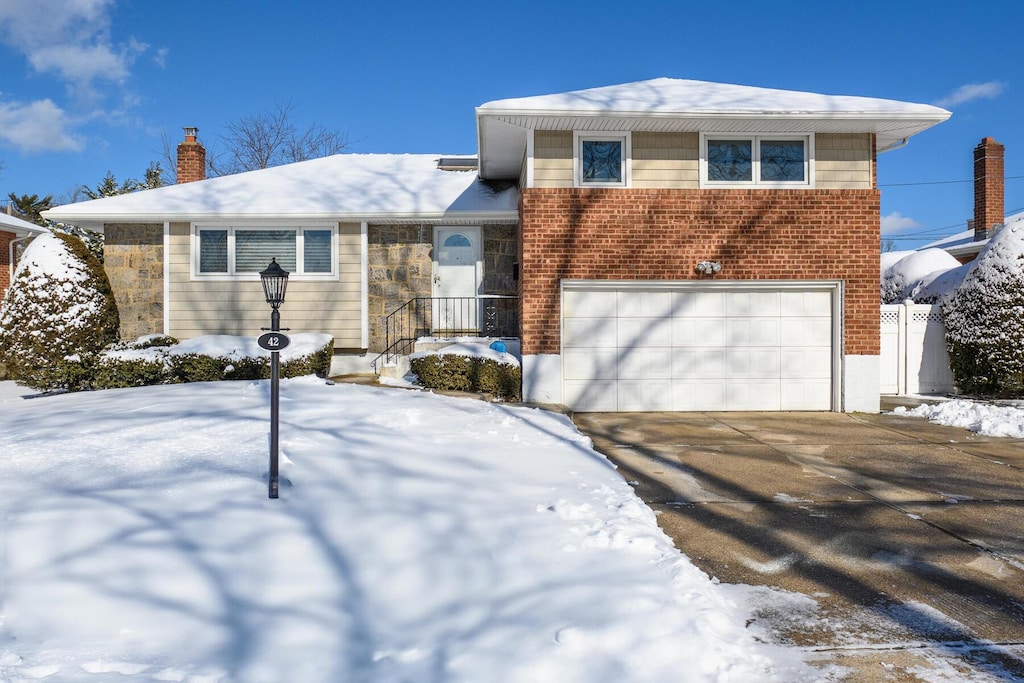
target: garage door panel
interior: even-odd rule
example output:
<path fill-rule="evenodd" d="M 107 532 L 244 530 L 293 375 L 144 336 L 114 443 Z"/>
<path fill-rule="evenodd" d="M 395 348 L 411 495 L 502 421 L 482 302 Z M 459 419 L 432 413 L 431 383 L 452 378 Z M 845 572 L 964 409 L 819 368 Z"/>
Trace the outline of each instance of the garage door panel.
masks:
<path fill-rule="evenodd" d="M 777 317 L 780 312 L 780 292 L 774 291 L 743 291 L 726 293 L 726 315 L 732 317 Z"/>
<path fill-rule="evenodd" d="M 828 291 L 783 291 L 780 296 L 780 315 L 786 317 L 820 316 L 824 314 L 830 314 L 832 303 L 832 293 Z"/>
<path fill-rule="evenodd" d="M 671 315 L 674 301 L 673 292 L 669 291 L 652 291 L 639 290 L 635 291 L 618 291 L 616 300 L 619 313 L 637 317 L 650 317 L 663 318 Z"/>
<path fill-rule="evenodd" d="M 784 349 L 781 355 L 781 362 L 780 375 L 783 379 L 804 377 L 819 378 L 830 378 L 832 370 L 832 357 L 830 347 L 818 347 L 818 348 Z"/>
<path fill-rule="evenodd" d="M 591 378 L 598 380 L 615 380 L 617 376 L 618 354 L 615 349 L 566 349 L 563 353 L 563 377 L 567 380 L 584 380 Z"/>
<path fill-rule="evenodd" d="M 618 373 L 618 379 L 663 379 L 668 377 L 672 361 L 671 347 L 651 348 L 643 347 L 629 350 L 620 350 L 619 356 Z"/>
<path fill-rule="evenodd" d="M 726 314 L 726 293 L 717 291 L 712 292 L 691 291 L 677 293 L 676 315 L 683 315 L 701 317 L 720 318 Z"/>
<path fill-rule="evenodd" d="M 616 338 L 617 346 L 622 349 L 630 349 L 642 346 L 670 346 L 672 342 L 672 319 L 644 318 L 630 317 L 619 317 Z"/>
<path fill-rule="evenodd" d="M 566 318 L 563 323 L 563 346 L 569 348 L 580 347 L 603 348 L 615 349 L 618 343 L 617 326 L 614 317 L 604 317 L 602 318 Z"/>
<path fill-rule="evenodd" d="M 780 341 L 783 346 L 798 347 L 808 347 L 830 345 L 832 333 L 830 317 L 821 317 L 793 317 L 780 319 Z"/>
<path fill-rule="evenodd" d="M 780 327 L 780 320 L 776 318 L 729 318 L 726 322 L 726 344 L 731 347 L 736 346 L 756 346 L 779 345 L 781 336 Z"/>
<path fill-rule="evenodd" d="M 726 350 L 725 378 L 741 380 L 747 378 L 770 377 L 780 377 L 781 350 L 777 348 L 731 348 Z"/>
<path fill-rule="evenodd" d="M 563 384 L 563 400 L 565 404 L 580 412 L 614 412 L 618 410 L 616 397 L 617 391 L 617 380 L 565 380 Z"/>
<path fill-rule="evenodd" d="M 726 328 L 721 318 L 694 317 L 690 318 L 675 317 L 672 321 L 672 345 L 677 346 L 724 346 L 726 342 Z"/>
<path fill-rule="evenodd" d="M 653 381 L 619 380 L 617 393 L 618 411 L 629 412 L 639 412 L 668 411 L 672 409 L 671 383 L 667 381 L 651 382 Z"/>
<path fill-rule="evenodd" d="M 616 313 L 616 291 L 604 291 L 568 290 L 563 293 L 562 305 L 563 315 L 567 318 L 597 318 L 614 317 Z"/>
<path fill-rule="evenodd" d="M 700 381 L 691 380 L 681 381 L 673 381 L 672 388 L 672 411 L 722 411 L 727 410 L 725 381 L 721 379 L 714 380 Z"/>
<path fill-rule="evenodd" d="M 791 380 L 783 379 L 781 383 L 782 392 L 780 410 L 821 410 L 823 406 L 831 406 L 831 379 L 825 379 L 799 380 Z"/>
<path fill-rule="evenodd" d="M 711 347 L 699 347 L 681 348 L 677 347 L 672 349 L 671 372 L 672 379 L 681 379 L 692 378 L 697 379 L 724 378 L 726 374 L 726 349 Z"/>
<path fill-rule="evenodd" d="M 726 409 L 741 411 L 770 411 L 779 410 L 781 405 L 780 396 L 780 381 L 771 379 L 750 379 L 746 380 L 730 380 L 726 387 Z"/>

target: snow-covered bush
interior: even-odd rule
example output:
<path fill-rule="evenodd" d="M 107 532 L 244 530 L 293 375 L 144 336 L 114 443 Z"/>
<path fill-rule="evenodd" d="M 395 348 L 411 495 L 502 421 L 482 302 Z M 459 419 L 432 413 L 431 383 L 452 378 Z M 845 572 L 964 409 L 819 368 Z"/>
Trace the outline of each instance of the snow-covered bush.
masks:
<path fill-rule="evenodd" d="M 505 352 L 496 351 L 483 344 L 453 344 L 435 352 L 414 353 L 410 358 L 411 369 L 417 376 L 420 385 L 429 388 L 451 391 L 484 392 L 505 400 L 518 401 L 521 396 L 521 367 L 515 357 Z"/>
<path fill-rule="evenodd" d="M 1024 396 L 1024 222 L 1010 224 L 998 231 L 970 267 L 961 285 L 941 300 L 951 367 L 957 386 L 966 393 L 1005 396 Z"/>
<path fill-rule="evenodd" d="M 40 235 L 29 246 L 12 279 L 11 286 L 0 307 L 0 360 L 11 378 L 25 385 L 42 390 L 67 388 L 80 382 L 81 360 L 99 352 L 102 348 L 118 339 L 119 316 L 109 282 L 101 264 L 81 240 L 73 236 L 51 232 Z"/>
<path fill-rule="evenodd" d="M 881 300 L 883 304 L 901 303 L 908 298 L 917 301 L 916 297 L 923 285 L 934 281 L 945 272 L 957 268 L 961 265 L 952 255 L 941 249 L 934 248 L 911 252 L 900 252 L 887 258 L 887 254 L 882 254 L 881 271 Z M 900 253 L 905 254 L 899 258 L 894 257 Z"/>
<path fill-rule="evenodd" d="M 194 338 L 182 343 L 169 336 L 149 335 L 135 341 L 113 345 L 98 355 L 78 358 L 77 385 L 69 385 L 69 390 L 100 389 L 207 381 L 264 379 L 270 376 L 269 353 L 258 348 L 254 338 L 219 335 Z M 314 374 L 324 376 L 328 375 L 333 351 L 333 339 L 329 334 L 293 334 L 293 345 L 281 355 L 280 376 L 284 378 Z"/>

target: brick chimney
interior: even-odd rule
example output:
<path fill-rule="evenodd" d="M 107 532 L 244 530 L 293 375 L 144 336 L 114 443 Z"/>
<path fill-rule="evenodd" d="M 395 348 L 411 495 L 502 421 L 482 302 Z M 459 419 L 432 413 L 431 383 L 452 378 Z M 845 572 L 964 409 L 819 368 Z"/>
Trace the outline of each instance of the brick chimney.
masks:
<path fill-rule="evenodd" d="M 974 221 L 975 241 L 980 241 L 992 236 L 997 228 L 1002 226 L 1005 217 L 1004 210 L 1004 146 L 990 137 L 985 137 L 974 150 Z"/>
<path fill-rule="evenodd" d="M 177 183 L 181 184 L 205 179 L 206 150 L 197 139 L 198 127 L 184 127 L 185 139 L 177 146 Z"/>

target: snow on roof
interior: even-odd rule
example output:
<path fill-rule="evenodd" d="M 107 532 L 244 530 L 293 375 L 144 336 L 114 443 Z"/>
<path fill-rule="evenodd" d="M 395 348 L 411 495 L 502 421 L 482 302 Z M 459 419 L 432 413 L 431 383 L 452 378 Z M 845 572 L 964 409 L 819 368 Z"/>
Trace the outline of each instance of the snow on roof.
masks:
<path fill-rule="evenodd" d="M 0 213 L 0 230 L 16 233 L 20 235 L 33 234 L 47 232 L 46 228 L 41 227 L 16 217 Z"/>
<path fill-rule="evenodd" d="M 526 129 L 553 130 L 695 132 L 800 133 L 875 133 L 879 152 L 949 118 L 950 112 L 936 106 L 869 97 L 832 95 L 682 79 L 660 78 L 556 94 L 491 101 L 476 108 L 481 175 L 486 178 L 516 177 L 526 142 Z"/>
<path fill-rule="evenodd" d="M 425 220 L 466 221 L 516 221 L 518 193 L 513 187 L 498 192 L 479 180 L 477 173 L 469 171 L 446 171 L 436 168 L 440 155 L 342 154 L 265 169 L 56 207 L 43 213 L 47 219 L 97 227 L 106 222 L 156 222 L 205 219 L 364 220 L 380 221 Z"/>
<path fill-rule="evenodd" d="M 978 252 L 988 243 L 989 239 L 975 241 L 975 232 L 972 228 L 939 239 L 923 246 L 919 250 L 938 248 L 946 250 L 956 255 L 961 255 Z M 1004 217 L 1004 226 L 1024 220 L 1024 212 Z"/>
<path fill-rule="evenodd" d="M 550 112 L 641 114 L 665 113 L 716 114 L 878 114 L 933 117 L 939 121 L 950 117 L 950 112 L 935 106 L 859 96 L 839 96 L 683 79 L 658 78 L 637 82 L 538 96 L 498 100 L 487 103 L 478 108 L 478 112 L 486 113 L 508 111 L 539 114 Z"/>

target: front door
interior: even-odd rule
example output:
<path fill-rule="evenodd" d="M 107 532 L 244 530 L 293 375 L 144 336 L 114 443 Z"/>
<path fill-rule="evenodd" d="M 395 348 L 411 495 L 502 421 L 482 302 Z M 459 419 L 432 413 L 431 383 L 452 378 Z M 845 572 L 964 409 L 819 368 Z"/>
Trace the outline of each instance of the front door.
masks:
<path fill-rule="evenodd" d="M 446 334 L 475 332 L 477 328 L 478 308 L 477 296 L 481 282 L 482 266 L 480 259 L 480 227 L 438 227 L 435 232 L 435 251 L 433 295 L 435 299 L 433 309 L 433 324 L 435 332 Z"/>

